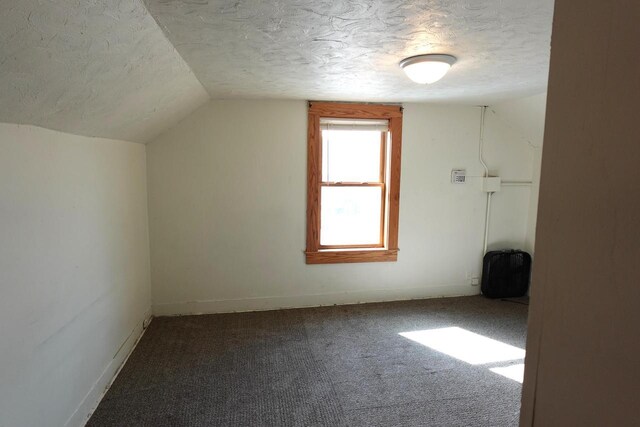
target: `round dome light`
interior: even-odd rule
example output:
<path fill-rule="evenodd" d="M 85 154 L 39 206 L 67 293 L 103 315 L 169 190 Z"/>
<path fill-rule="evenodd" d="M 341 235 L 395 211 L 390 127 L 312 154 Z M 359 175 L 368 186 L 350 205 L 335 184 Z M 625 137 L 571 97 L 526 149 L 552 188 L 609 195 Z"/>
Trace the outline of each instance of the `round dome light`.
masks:
<path fill-rule="evenodd" d="M 431 84 L 441 79 L 449 70 L 456 61 L 454 56 L 443 54 L 425 54 L 410 57 L 403 59 L 399 64 L 409 78 L 415 82 L 421 84 Z"/>

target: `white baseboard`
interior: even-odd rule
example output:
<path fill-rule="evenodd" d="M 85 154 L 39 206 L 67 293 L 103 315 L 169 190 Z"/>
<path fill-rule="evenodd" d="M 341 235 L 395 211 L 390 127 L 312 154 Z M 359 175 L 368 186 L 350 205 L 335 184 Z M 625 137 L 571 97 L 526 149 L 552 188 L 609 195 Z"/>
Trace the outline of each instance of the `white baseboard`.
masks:
<path fill-rule="evenodd" d="M 152 317 L 151 310 L 147 310 L 140 321 L 136 323 L 136 325 L 113 358 L 107 365 L 100 376 L 86 395 L 74 412 L 65 423 L 65 427 L 84 426 L 100 402 L 115 379 L 142 337 Z"/>
<path fill-rule="evenodd" d="M 341 305 L 363 303 L 446 297 L 475 295 L 479 294 L 479 287 L 465 284 L 430 287 L 366 290 L 338 292 L 322 294 L 287 296 L 276 296 L 238 299 L 192 301 L 184 302 L 153 304 L 153 316 L 189 315 L 270 310 L 335 305 Z"/>

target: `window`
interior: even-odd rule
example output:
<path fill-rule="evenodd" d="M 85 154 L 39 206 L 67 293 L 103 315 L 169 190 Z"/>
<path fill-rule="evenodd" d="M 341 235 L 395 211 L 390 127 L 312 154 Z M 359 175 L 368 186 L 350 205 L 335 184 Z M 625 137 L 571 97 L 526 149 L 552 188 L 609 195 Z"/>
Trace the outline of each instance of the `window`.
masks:
<path fill-rule="evenodd" d="M 398 250 L 398 228 L 402 111 L 402 107 L 396 105 L 354 104 L 310 102 L 308 116 L 307 235 L 306 263 L 311 264 L 357 262 L 396 261 Z"/>

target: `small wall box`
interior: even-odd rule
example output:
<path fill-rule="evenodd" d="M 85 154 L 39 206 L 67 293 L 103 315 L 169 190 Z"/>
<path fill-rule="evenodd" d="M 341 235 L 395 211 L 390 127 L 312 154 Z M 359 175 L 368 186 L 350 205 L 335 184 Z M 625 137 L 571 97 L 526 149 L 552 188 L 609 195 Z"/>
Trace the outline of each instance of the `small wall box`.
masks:
<path fill-rule="evenodd" d="M 466 170 L 464 169 L 453 169 L 451 173 L 451 183 L 454 184 L 464 184 L 466 180 Z"/>
<path fill-rule="evenodd" d="M 482 177 L 480 180 L 480 185 L 481 191 L 486 192 L 497 192 L 501 190 L 501 177 Z"/>

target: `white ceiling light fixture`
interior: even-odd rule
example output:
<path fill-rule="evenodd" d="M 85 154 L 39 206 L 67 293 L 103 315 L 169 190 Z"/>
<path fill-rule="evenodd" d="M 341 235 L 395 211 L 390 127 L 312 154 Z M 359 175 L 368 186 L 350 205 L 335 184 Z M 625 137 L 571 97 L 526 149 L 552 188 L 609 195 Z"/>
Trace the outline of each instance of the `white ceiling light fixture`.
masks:
<path fill-rule="evenodd" d="M 409 78 L 415 82 L 421 84 L 431 84 L 441 79 L 448 72 L 451 67 L 457 60 L 455 56 L 444 54 L 425 54 L 410 57 L 403 59 L 399 64 Z"/>

